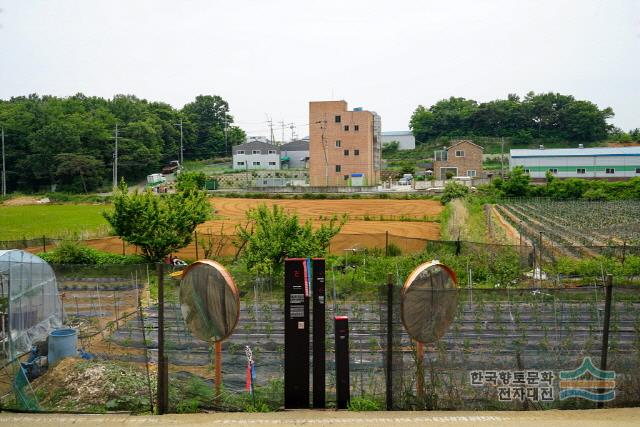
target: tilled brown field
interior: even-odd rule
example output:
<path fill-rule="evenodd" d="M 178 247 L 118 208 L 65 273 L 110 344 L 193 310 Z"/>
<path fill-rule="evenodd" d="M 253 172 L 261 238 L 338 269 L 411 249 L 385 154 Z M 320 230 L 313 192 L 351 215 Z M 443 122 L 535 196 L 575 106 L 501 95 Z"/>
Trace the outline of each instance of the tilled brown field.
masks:
<path fill-rule="evenodd" d="M 212 238 L 213 244 L 220 247 L 217 255 L 234 255 L 236 248 L 231 241 L 238 225 L 247 224 L 246 211 L 262 204 L 269 206 L 278 205 L 290 212 L 295 212 L 301 220 L 310 220 L 315 226 L 335 215 L 339 217 L 346 213 L 348 220 L 341 231 L 331 242 L 330 252 L 340 254 L 349 249 L 376 248 L 384 248 L 387 231 L 389 235 L 389 242 L 398 245 L 403 252 L 415 252 L 424 249 L 425 240 L 436 240 L 440 238 L 440 223 L 428 221 L 435 218 L 442 211 L 442 207 L 438 201 L 430 200 L 355 199 L 331 200 L 255 199 L 210 198 L 215 211 L 215 219 L 200 225 L 197 229 L 199 242 L 197 255 L 195 242 L 177 253 L 178 257 L 192 259 L 202 257 L 204 253 L 203 241 L 209 241 L 209 235 L 218 236 Z M 124 245 L 118 237 L 87 240 L 84 244 L 98 249 L 115 253 L 136 253 L 136 247 Z"/>
<path fill-rule="evenodd" d="M 211 202 L 215 210 L 216 219 L 206 222 L 198 227 L 198 233 L 218 235 L 223 234 L 229 236 L 234 235 L 238 224 L 243 225 L 247 223 L 246 211 L 265 203 L 269 207 L 279 205 L 289 212 L 294 212 L 303 220 L 311 220 L 315 226 L 329 218 L 346 214 L 349 218 L 339 234 L 332 240 L 330 250 L 334 253 L 342 253 L 347 249 L 371 248 L 375 247 L 384 248 L 387 231 L 390 236 L 389 241 L 395 243 L 405 252 L 415 252 L 424 248 L 424 239 L 438 240 L 440 236 L 439 223 L 423 220 L 437 217 L 442 210 L 442 206 L 438 201 L 428 200 L 352 199 L 332 200 L 293 200 L 212 198 Z M 180 255 L 190 258 L 195 258 L 195 246 L 181 250 Z M 231 254 L 236 249 L 231 245 L 225 245 L 224 254 Z"/>
<path fill-rule="evenodd" d="M 269 206 L 278 205 L 291 212 L 296 212 L 300 218 L 305 219 L 309 218 L 314 219 L 336 215 L 348 214 L 352 219 L 360 219 L 366 216 L 374 217 L 397 218 L 403 217 L 412 218 L 434 217 L 442 211 L 442 207 L 438 201 L 430 200 L 401 200 L 379 199 L 353 199 L 331 200 L 253 199 L 212 198 L 210 200 L 218 216 L 228 219 L 245 219 L 245 214 L 248 209 L 254 208 L 262 204 Z"/>

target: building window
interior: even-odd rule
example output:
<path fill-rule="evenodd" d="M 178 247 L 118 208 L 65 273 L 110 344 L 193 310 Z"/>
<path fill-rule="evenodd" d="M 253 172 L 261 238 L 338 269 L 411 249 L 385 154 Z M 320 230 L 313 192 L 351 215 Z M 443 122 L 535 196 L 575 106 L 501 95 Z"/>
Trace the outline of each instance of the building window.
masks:
<path fill-rule="evenodd" d="M 253 149 L 252 154 L 256 155 L 254 154 L 261 154 L 261 150 L 254 150 Z"/>
<path fill-rule="evenodd" d="M 275 166 L 276 164 L 276 162 L 269 162 L 270 167 L 271 166 Z"/>
<path fill-rule="evenodd" d="M 476 170 L 467 170 L 467 176 L 471 177 L 475 177 L 476 175 Z"/>
<path fill-rule="evenodd" d="M 335 123 L 341 123 L 341 117 L 340 115 L 336 115 L 335 118 Z"/>
<path fill-rule="evenodd" d="M 344 179 L 345 181 L 349 179 L 349 175 L 347 173 L 345 176 L 344 174 Z"/>
<path fill-rule="evenodd" d="M 354 149 L 354 156 L 359 156 L 359 149 Z"/>
<path fill-rule="evenodd" d="M 636 168 L 635 172 L 636 174 L 640 174 L 640 168 Z"/>
<path fill-rule="evenodd" d="M 584 174 L 586 173 L 586 169 L 584 168 L 577 168 L 576 171 L 577 174 Z"/>
<path fill-rule="evenodd" d="M 260 162 L 258 161 L 254 161 L 253 164 L 255 166 L 260 166 Z"/>
<path fill-rule="evenodd" d="M 528 169 L 524 169 L 524 173 L 527 174 L 531 173 L 530 172 L 530 170 Z"/>
<path fill-rule="evenodd" d="M 344 125 L 344 131 L 349 131 L 349 125 Z"/>
<path fill-rule="evenodd" d="M 456 150 L 455 153 L 455 157 L 465 157 L 465 155 L 464 150 Z"/>
<path fill-rule="evenodd" d="M 341 165 L 336 165 L 335 168 L 335 172 L 341 172 Z"/>
<path fill-rule="evenodd" d="M 268 150 L 268 154 L 276 154 L 276 150 Z"/>
<path fill-rule="evenodd" d="M 336 148 L 340 148 L 341 146 L 341 140 L 336 140 L 335 142 L 335 146 Z"/>
<path fill-rule="evenodd" d="M 354 125 L 354 131 L 359 131 L 359 125 Z"/>
<path fill-rule="evenodd" d="M 434 152 L 434 160 L 436 161 L 440 161 L 444 162 L 448 161 L 448 152 L 445 150 L 439 150 Z"/>
<path fill-rule="evenodd" d="M 346 149 L 344 151 L 344 156 L 349 156 L 349 151 L 350 150 Z"/>
<path fill-rule="evenodd" d="M 239 155 L 241 154 L 245 154 L 244 150 L 239 150 L 235 153 Z"/>
<path fill-rule="evenodd" d="M 613 168 L 606 168 L 605 172 L 607 173 L 605 174 L 613 174 L 615 173 L 615 169 Z"/>
<path fill-rule="evenodd" d="M 245 162 L 243 161 L 239 161 L 241 162 L 237 162 L 237 166 L 244 166 L 245 164 Z"/>
<path fill-rule="evenodd" d="M 558 169 L 556 168 L 549 168 L 551 169 L 547 170 L 553 174 L 557 174 L 558 173 Z"/>

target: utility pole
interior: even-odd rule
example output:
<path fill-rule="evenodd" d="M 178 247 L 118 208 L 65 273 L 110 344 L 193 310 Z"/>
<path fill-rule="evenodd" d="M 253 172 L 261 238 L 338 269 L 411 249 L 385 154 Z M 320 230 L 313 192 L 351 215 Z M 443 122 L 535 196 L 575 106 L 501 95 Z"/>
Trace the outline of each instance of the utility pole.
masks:
<path fill-rule="evenodd" d="M 325 186 L 327 186 L 327 188 L 329 183 L 328 170 L 328 149 L 326 140 L 325 135 L 325 131 L 327 126 L 326 113 L 325 113 L 322 121 L 321 122 L 321 126 L 322 132 L 321 137 L 323 148 L 325 160 Z"/>
<path fill-rule="evenodd" d="M 294 141 L 295 137 L 295 131 L 294 133 L 295 125 L 296 124 L 292 123 L 289 126 L 289 127 L 291 131 L 291 141 Z"/>
<path fill-rule="evenodd" d="M 504 178 L 504 139 L 502 136 L 501 141 L 501 178 Z"/>
<path fill-rule="evenodd" d="M 285 132 L 285 128 L 286 126 L 284 120 L 283 120 L 279 122 L 281 126 L 282 135 L 281 144 L 284 144 Z"/>
<path fill-rule="evenodd" d="M 271 138 L 270 142 L 273 144 L 275 144 L 275 139 L 273 131 L 273 122 L 271 118 L 269 118 L 267 122 L 269 126 L 270 130 L 270 138 Z"/>
<path fill-rule="evenodd" d="M 179 159 L 181 167 L 183 164 L 183 121 L 181 117 L 179 124 L 178 122 L 175 126 L 179 126 L 180 130 L 180 153 Z"/>
<path fill-rule="evenodd" d="M 2 160 L 2 195 L 6 197 L 6 171 L 5 154 L 4 133 L 4 127 L 2 127 L 1 130 Z"/>
<path fill-rule="evenodd" d="M 113 174 L 113 186 L 114 190 L 117 188 L 118 184 L 118 129 L 118 124 L 116 121 L 115 130 L 115 144 L 114 153 Z"/>
<path fill-rule="evenodd" d="M 228 149 L 228 123 L 227 118 L 225 115 L 224 122 L 224 131 L 225 151 L 225 156 L 227 156 L 229 154 Z"/>

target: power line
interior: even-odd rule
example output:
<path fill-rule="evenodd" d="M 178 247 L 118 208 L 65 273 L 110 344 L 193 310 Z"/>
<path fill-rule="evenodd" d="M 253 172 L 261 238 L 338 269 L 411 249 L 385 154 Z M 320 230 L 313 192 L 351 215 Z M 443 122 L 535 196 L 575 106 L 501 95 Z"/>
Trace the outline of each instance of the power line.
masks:
<path fill-rule="evenodd" d="M 324 113 L 322 122 L 315 122 L 317 123 L 321 123 L 321 131 L 322 129 L 321 137 L 321 141 L 323 148 L 324 155 L 325 161 L 325 186 L 329 186 L 328 165 L 329 165 L 328 158 L 328 145 L 325 136 L 325 131 L 327 126 L 326 113 Z"/>

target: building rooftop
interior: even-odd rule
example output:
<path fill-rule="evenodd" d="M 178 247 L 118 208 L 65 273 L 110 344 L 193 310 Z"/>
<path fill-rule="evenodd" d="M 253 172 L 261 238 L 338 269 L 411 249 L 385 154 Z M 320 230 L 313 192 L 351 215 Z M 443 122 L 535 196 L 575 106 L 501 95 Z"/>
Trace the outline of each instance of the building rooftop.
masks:
<path fill-rule="evenodd" d="M 565 157 L 588 156 L 636 156 L 640 155 L 640 146 L 636 146 L 632 147 L 605 147 L 583 148 L 566 148 L 544 149 L 510 149 L 510 155 L 512 158 L 527 157 Z"/>
<path fill-rule="evenodd" d="M 245 150 L 262 149 L 275 150 L 279 152 L 281 148 L 273 144 L 257 141 L 252 141 L 250 142 L 245 142 L 245 143 L 233 146 L 233 151 L 234 155 L 238 150 Z"/>
<path fill-rule="evenodd" d="M 306 140 L 298 140 L 292 141 L 286 144 L 281 145 L 280 148 L 283 151 L 309 151 L 309 143 L 308 139 Z"/>

